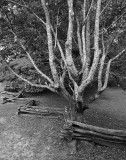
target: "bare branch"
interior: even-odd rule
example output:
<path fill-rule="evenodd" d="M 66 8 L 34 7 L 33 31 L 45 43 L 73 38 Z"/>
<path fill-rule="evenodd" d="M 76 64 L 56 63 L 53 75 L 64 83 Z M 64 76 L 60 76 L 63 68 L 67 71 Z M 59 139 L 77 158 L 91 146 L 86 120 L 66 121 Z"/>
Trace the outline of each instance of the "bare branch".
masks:
<path fill-rule="evenodd" d="M 82 48 L 82 44 L 80 32 L 80 23 L 78 17 L 76 17 L 77 29 L 77 36 L 78 40 L 79 52 L 81 57 L 83 56 Z M 83 58 L 81 58 L 81 59 L 82 59 Z"/>
<path fill-rule="evenodd" d="M 105 49 L 104 38 L 102 33 L 102 47 L 103 51 L 102 56 L 100 60 L 100 66 L 98 74 L 98 91 L 100 91 L 102 87 L 102 75 L 105 62 L 106 54 Z"/>
<path fill-rule="evenodd" d="M 83 50 L 82 61 L 83 66 L 82 67 L 82 72 L 84 72 L 84 70 L 86 62 L 86 40 L 85 36 L 86 38 L 85 31 L 85 25 L 83 25 L 82 30 L 82 46 Z"/>
<path fill-rule="evenodd" d="M 53 81 L 46 75 L 41 71 L 39 69 L 35 63 L 30 55 L 27 51 L 25 47 L 22 42 L 18 39 L 18 37 L 14 31 L 13 27 L 11 23 L 7 14 L 6 15 L 10 28 L 11 31 L 14 36 L 15 40 L 19 43 L 22 48 L 26 53 L 32 64 L 38 73 L 43 77 L 50 82 L 51 86 L 53 83 Z"/>
<path fill-rule="evenodd" d="M 90 7 L 86 16 L 84 20 L 84 24 L 86 20 L 87 20 L 89 15 L 91 11 L 94 0 L 92 0 Z"/>
<path fill-rule="evenodd" d="M 101 12 L 100 15 L 101 16 L 104 11 L 108 6 L 111 1 L 111 0 L 108 1 L 108 2 Z"/>
<path fill-rule="evenodd" d="M 103 54 L 106 54 L 105 49 L 105 44 L 104 39 L 104 35 L 102 33 L 102 44 Z"/>
<path fill-rule="evenodd" d="M 83 52 L 82 63 L 83 61 L 82 71 L 83 73 L 84 69 L 86 61 L 86 40 L 85 36 L 86 38 L 85 33 L 85 23 L 82 28 L 82 40 Z M 86 0 L 84 0 L 83 6 L 82 11 L 83 9 L 83 21 L 85 21 L 86 11 Z"/>
<path fill-rule="evenodd" d="M 53 88 L 52 88 L 48 85 L 35 84 L 26 79 L 19 75 L 9 66 L 5 60 L 3 60 L 5 64 L 12 73 L 17 77 L 27 83 L 31 85 L 32 86 L 37 87 L 46 88 L 54 92 L 55 92 L 57 91 Z"/>
<path fill-rule="evenodd" d="M 89 56 L 90 48 L 89 50 L 90 46 L 90 34 L 89 36 L 90 32 L 90 25 L 89 21 L 90 21 L 89 15 L 93 1 L 93 0 L 92 1 L 92 2 L 88 11 L 87 18 L 86 15 L 86 7 L 88 7 L 89 6 L 89 2 L 88 2 L 85 0 L 84 0 L 83 7 L 83 19 L 84 23 L 83 21 L 84 25 L 82 27 L 82 43 L 83 49 L 82 64 L 83 62 L 82 70 L 83 76 L 82 81 L 83 81 L 87 78 L 88 74 L 89 66 Z M 85 26 L 85 21 L 88 20 L 86 24 Z M 87 6 L 86 5 L 86 1 L 87 2 Z"/>
<path fill-rule="evenodd" d="M 107 66 L 106 71 L 104 84 L 102 88 L 99 90 L 101 91 L 105 90 L 107 86 L 109 77 L 110 69 L 110 68 L 112 61 L 113 61 L 121 56 L 125 51 L 125 49 L 120 52 L 119 53 L 118 55 L 117 55 L 113 58 L 109 60 Z"/>
<path fill-rule="evenodd" d="M 57 41 L 57 45 L 61 54 L 61 56 L 65 64 L 66 67 L 67 65 L 64 54 L 63 50 L 59 41 L 57 37 L 56 39 Z M 53 28 L 53 26 L 51 26 L 52 34 L 53 32 L 54 37 L 56 37 L 56 34 Z"/>
<path fill-rule="evenodd" d="M 90 63 L 90 58 L 91 52 L 90 48 L 91 44 L 91 31 L 90 26 L 91 28 L 90 23 L 90 14 L 89 14 L 86 21 L 86 32 L 85 30 L 86 34 L 85 32 L 86 36 L 86 71 L 87 69 L 86 73 L 87 71 L 86 76 L 87 74 L 86 78 L 87 77 L 89 73 Z M 89 4 L 89 3 L 88 1 L 87 4 L 87 8 Z M 93 0 L 92 0 L 92 4 L 93 2 Z"/>
<path fill-rule="evenodd" d="M 104 91 L 106 89 L 108 82 L 110 70 L 111 62 L 113 61 L 109 60 L 107 65 L 106 70 L 105 77 L 104 84 L 100 89 L 99 87 L 99 91 Z"/>
<path fill-rule="evenodd" d="M 54 82 L 46 75 L 41 71 L 40 70 L 37 66 L 29 53 L 26 49 L 25 47 L 19 39 L 18 41 L 19 43 L 22 48 L 26 53 L 32 64 L 38 73 L 43 77 L 51 83 L 49 84 L 53 84 Z"/>
<path fill-rule="evenodd" d="M 33 10 L 25 5 L 23 5 L 19 3 L 15 2 L 11 0 L 7 0 L 15 4 L 25 8 L 29 10 L 43 25 L 44 23 L 45 28 L 46 27 L 46 23 L 36 14 Z M 57 45 L 60 51 L 61 55 L 61 56 L 65 64 L 66 65 L 67 65 L 66 62 L 64 55 L 63 50 L 57 37 L 56 33 L 55 33 L 53 28 L 51 25 L 51 29 L 54 36 L 57 41 Z"/>
<path fill-rule="evenodd" d="M 79 92 L 83 92 L 84 88 L 93 80 L 94 75 L 96 71 L 97 66 L 99 61 L 100 52 L 99 47 L 99 27 L 100 19 L 99 15 L 100 15 L 101 4 L 101 0 L 98 0 L 97 3 L 96 15 L 95 20 L 95 25 L 94 40 L 94 50 L 95 48 L 93 63 L 90 70 L 88 77 L 85 81 L 82 82 L 79 88 Z"/>
<path fill-rule="evenodd" d="M 120 53 L 111 59 L 111 61 L 113 61 L 121 56 L 125 51 L 125 49 L 123 49 Z"/>
<path fill-rule="evenodd" d="M 98 74 L 98 91 L 100 91 L 102 86 L 102 76 L 104 64 L 106 56 L 107 55 L 103 54 L 100 61 L 100 66 Z"/>
<path fill-rule="evenodd" d="M 107 48 L 106 51 L 107 49 L 106 54 L 107 54 L 114 41 L 119 35 L 118 36 L 118 31 L 116 31 L 116 34 L 115 34 L 107 47 Z"/>
<path fill-rule="evenodd" d="M 67 65 L 66 59 L 65 59 L 64 55 L 63 50 L 59 42 L 58 37 L 57 40 L 57 45 L 60 51 L 61 55 L 62 58 L 65 65 L 64 67 L 66 67 L 63 69 L 67 69 L 69 76 L 72 82 L 75 83 L 74 79 L 72 77 L 68 66 Z M 62 76 L 63 77 L 60 77 L 61 82 L 62 81 L 64 76 L 65 79 L 65 77 L 66 71 L 65 71 Z M 55 37 L 55 35 L 56 35 L 52 26 L 51 27 L 52 31 Z"/>
<path fill-rule="evenodd" d="M 68 25 L 67 38 L 66 45 L 65 43 L 66 54 L 67 68 L 68 66 L 69 70 L 72 74 L 72 75 L 77 76 L 78 74 L 78 72 L 74 64 L 74 62 L 72 56 L 72 46 L 73 32 L 73 20 L 74 16 L 73 5 L 73 0 L 67 0 L 68 4 L 69 14 L 69 21 Z"/>
<path fill-rule="evenodd" d="M 56 48 L 57 42 L 57 33 L 58 25 L 59 21 L 58 23 L 59 19 L 58 21 L 59 18 L 57 14 L 56 21 L 56 25 L 55 29 L 56 27 L 55 31 L 56 29 L 55 38 L 55 43 L 54 48 Z M 59 8 L 58 10 L 58 15 L 59 13 Z"/>
<path fill-rule="evenodd" d="M 46 5 L 45 0 L 41 0 L 41 3 L 45 14 L 46 20 L 46 29 L 48 41 L 48 45 L 49 55 L 49 62 L 51 70 L 52 75 L 55 83 L 55 86 L 56 84 L 58 88 L 59 86 L 59 82 L 58 84 L 59 80 L 59 79 L 55 64 L 54 59 L 55 59 L 53 49 L 53 43 L 51 29 L 51 25 L 49 12 Z"/>
<path fill-rule="evenodd" d="M 83 21 L 85 21 L 86 13 L 86 1 L 88 0 L 84 0 L 82 8 L 83 16 Z"/>
<path fill-rule="evenodd" d="M 122 17 L 123 17 L 124 14 L 126 14 L 126 10 L 123 14 L 122 12 L 122 15 L 113 22 L 115 23 Z M 106 30 L 100 33 L 101 34 L 102 34 L 106 32 L 107 32 L 107 31 L 113 24 L 113 23 L 105 29 Z"/>
<path fill-rule="evenodd" d="M 60 76 L 60 86 L 63 94 L 66 99 L 70 99 L 71 97 L 71 96 L 67 90 L 66 89 L 64 85 L 64 81 L 66 74 L 66 70 L 64 70 L 62 76 Z"/>
<path fill-rule="evenodd" d="M 52 26 L 51 25 L 51 30 L 54 36 L 55 36 L 55 40 L 57 41 L 57 45 L 60 51 L 61 55 L 62 58 L 65 64 L 66 67 L 67 65 L 64 55 L 63 50 L 58 39 L 56 34 Z M 34 13 L 32 9 L 24 5 L 22 5 L 18 3 L 11 0 L 7 0 L 13 3 L 23 7 L 27 9 L 31 12 L 32 12 L 35 17 L 41 22 L 42 22 L 42 25 L 43 23 L 46 28 L 46 24 L 35 12 Z"/>

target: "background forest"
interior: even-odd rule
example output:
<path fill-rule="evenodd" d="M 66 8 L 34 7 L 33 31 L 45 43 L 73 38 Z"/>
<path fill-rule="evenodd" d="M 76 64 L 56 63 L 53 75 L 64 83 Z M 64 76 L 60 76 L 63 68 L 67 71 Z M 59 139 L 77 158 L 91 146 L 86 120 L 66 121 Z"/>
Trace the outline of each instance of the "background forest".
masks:
<path fill-rule="evenodd" d="M 45 80 L 38 75 L 35 70 L 22 47 L 17 43 L 16 38 L 12 34 L 9 27 L 9 23 L 13 23 L 13 28 L 18 36 L 22 41 L 25 44 L 26 50 L 30 52 L 31 56 L 40 70 L 44 70 L 47 75 L 51 77 L 50 73 L 48 52 L 47 45 L 47 39 L 44 27 L 34 14 L 45 19 L 44 15 L 40 1 L 35 0 L 33 1 L 28 0 L 24 2 L 23 0 L 14 2 L 10 0 L 6 1 L 2 0 L 0 3 L 0 37 L 1 51 L 1 55 L 4 59 L 8 60 L 9 65 L 19 74 L 36 83 L 45 83 Z M 126 44 L 126 7 L 125 0 L 118 0 L 108 1 L 104 0 L 102 3 L 102 12 L 100 16 L 100 32 L 104 34 L 104 39 L 107 52 L 107 57 L 108 59 L 114 56 L 121 50 L 125 48 Z M 47 1 L 51 20 L 52 25 L 53 25 L 58 38 L 63 48 L 64 43 L 66 40 L 66 34 L 68 22 L 67 13 L 67 4 L 65 1 L 57 0 L 53 1 L 49 0 Z M 125 86 L 126 66 L 126 54 L 124 54 L 113 62 L 111 68 L 111 72 L 118 76 Z M 9 71 L 5 64 L 1 60 L 0 81 L 7 81 L 16 84 L 15 82 L 22 82 L 10 71 Z M 77 65 L 79 61 L 79 50 L 77 42 L 77 35 L 75 29 L 73 39 L 73 46 L 72 53 Z M 60 65 L 61 59 L 57 45 L 54 37 L 54 50 L 56 54 L 55 60 L 60 71 Z M 75 13 L 76 12 L 78 16 L 80 13 L 80 6 L 82 2 L 81 0 L 77 0 L 74 4 Z M 93 40 L 94 16 L 94 11 L 92 11 L 91 14 L 91 37 Z M 110 74 L 109 86 L 115 84 L 115 78 Z M 91 53 L 93 54 L 93 41 L 92 39 L 90 46 Z M 5 18 L 8 14 L 10 22 L 6 22 Z M 92 8 L 95 10 L 95 1 Z M 75 20 L 75 28 L 78 26 Z M 101 47 L 102 44 L 101 39 L 99 42 Z M 79 24 L 82 25 L 82 23 Z"/>

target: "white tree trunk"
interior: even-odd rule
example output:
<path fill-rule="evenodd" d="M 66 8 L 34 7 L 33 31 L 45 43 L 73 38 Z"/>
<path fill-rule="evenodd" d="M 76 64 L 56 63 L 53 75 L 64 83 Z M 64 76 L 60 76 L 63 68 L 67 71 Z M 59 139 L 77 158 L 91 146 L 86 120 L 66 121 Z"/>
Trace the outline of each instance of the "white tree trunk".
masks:
<path fill-rule="evenodd" d="M 101 4 L 101 0 L 98 0 L 97 3 L 96 14 L 95 21 L 95 25 L 94 40 L 94 50 L 95 48 L 93 62 L 91 68 L 89 72 L 89 74 L 86 80 L 83 81 L 79 87 L 79 92 L 82 93 L 87 85 L 93 80 L 94 76 L 95 73 L 98 65 L 100 53 L 99 46 L 99 28 L 100 18 L 99 20 L 100 16 Z"/>
<path fill-rule="evenodd" d="M 45 15 L 46 19 L 46 27 L 47 37 L 48 43 L 49 57 L 49 62 L 51 70 L 51 71 L 54 81 L 55 85 L 54 83 L 55 87 L 57 87 L 58 89 L 59 85 L 59 79 L 56 67 L 54 60 L 55 59 L 53 49 L 53 43 L 51 30 L 51 26 L 49 12 L 46 6 L 45 0 L 41 0 L 41 1 Z"/>
<path fill-rule="evenodd" d="M 106 70 L 104 82 L 103 86 L 100 88 L 99 87 L 99 91 L 104 91 L 107 87 L 108 82 L 109 78 L 110 68 L 112 62 L 116 59 L 120 57 L 125 51 L 125 49 L 123 50 L 120 52 L 118 52 L 120 53 L 116 55 L 116 56 L 109 60 L 107 65 Z"/>
<path fill-rule="evenodd" d="M 72 46 L 73 32 L 73 20 L 74 16 L 73 5 L 73 0 L 67 0 L 68 4 L 69 14 L 69 21 L 68 25 L 67 38 L 66 45 L 65 43 L 66 57 L 67 66 L 69 70 L 69 71 L 72 75 L 77 76 L 78 74 L 78 72 L 74 64 L 74 62 L 72 56 Z"/>
<path fill-rule="evenodd" d="M 104 65 L 105 60 L 106 56 L 107 55 L 103 54 L 101 59 L 100 62 L 100 66 L 98 74 L 98 91 L 100 91 L 102 86 L 102 77 Z"/>

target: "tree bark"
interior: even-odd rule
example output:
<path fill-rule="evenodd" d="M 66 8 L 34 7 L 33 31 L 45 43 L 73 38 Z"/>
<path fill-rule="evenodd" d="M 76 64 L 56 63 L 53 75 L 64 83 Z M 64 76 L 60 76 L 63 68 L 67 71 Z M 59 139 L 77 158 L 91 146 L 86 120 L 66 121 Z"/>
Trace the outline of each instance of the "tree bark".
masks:
<path fill-rule="evenodd" d="M 101 89 L 99 85 L 98 91 L 100 92 L 104 91 L 107 87 L 108 81 L 109 80 L 110 68 L 112 61 L 113 61 L 121 56 L 125 51 L 125 49 L 123 50 L 120 52 L 118 52 L 120 53 L 116 55 L 116 56 L 109 60 L 106 68 L 105 77 L 103 86 L 101 86 Z M 101 74 L 101 76 L 102 76 L 102 75 Z"/>
<path fill-rule="evenodd" d="M 98 0 L 97 3 L 96 14 L 95 21 L 95 25 L 94 40 L 94 50 L 95 48 L 93 62 L 91 68 L 89 72 L 89 74 L 86 80 L 83 81 L 79 87 L 79 92 L 82 93 L 87 85 L 92 81 L 98 65 L 100 53 L 99 46 L 99 29 L 100 17 L 101 1 L 102 0 Z"/>
<path fill-rule="evenodd" d="M 47 37 L 48 43 L 49 57 L 49 62 L 51 70 L 51 71 L 55 84 L 54 83 L 55 87 L 57 87 L 58 89 L 59 85 L 59 79 L 55 64 L 54 59 L 55 59 L 53 49 L 53 43 L 51 29 L 50 17 L 49 12 L 46 5 L 45 0 L 41 0 L 41 4 L 42 4 L 46 19 L 46 27 Z"/>
<path fill-rule="evenodd" d="M 67 0 L 68 4 L 69 14 L 69 20 L 68 27 L 67 36 L 67 40 L 65 44 L 66 56 L 67 68 L 68 66 L 69 71 L 72 75 L 76 77 L 78 74 L 78 72 L 75 66 L 72 55 L 72 46 L 73 32 L 73 21 L 74 17 L 73 4 L 73 0 Z"/>

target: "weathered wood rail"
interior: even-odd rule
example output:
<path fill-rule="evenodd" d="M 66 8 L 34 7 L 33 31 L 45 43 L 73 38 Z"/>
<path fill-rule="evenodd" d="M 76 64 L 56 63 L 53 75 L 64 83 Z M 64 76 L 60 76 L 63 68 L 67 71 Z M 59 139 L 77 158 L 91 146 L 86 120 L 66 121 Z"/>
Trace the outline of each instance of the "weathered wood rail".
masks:
<path fill-rule="evenodd" d="M 31 114 L 45 116 L 63 116 L 63 113 L 60 109 L 56 108 L 52 108 L 52 109 L 47 107 L 43 107 L 39 108 L 41 107 L 37 108 L 36 106 L 20 106 L 18 109 L 18 114 Z"/>
<path fill-rule="evenodd" d="M 82 140 L 92 142 L 95 144 L 111 147 L 122 148 L 126 147 L 126 131 L 122 130 L 108 129 L 100 127 L 98 127 L 82 123 L 74 121 L 72 121 L 68 120 L 67 123 L 68 125 L 65 127 L 63 131 L 61 131 L 61 136 L 65 138 L 65 139 L 72 140 L 76 139 L 77 140 Z"/>

